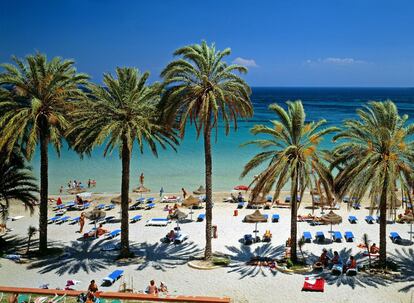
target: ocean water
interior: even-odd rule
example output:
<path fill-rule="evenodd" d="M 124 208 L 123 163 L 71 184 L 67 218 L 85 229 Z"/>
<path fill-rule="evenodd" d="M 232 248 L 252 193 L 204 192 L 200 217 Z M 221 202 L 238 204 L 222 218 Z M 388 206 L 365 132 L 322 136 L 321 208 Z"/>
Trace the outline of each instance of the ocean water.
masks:
<path fill-rule="evenodd" d="M 240 180 L 240 174 L 247 161 L 260 150 L 253 146 L 240 147 L 241 144 L 254 138 L 249 131 L 254 124 L 266 124 L 276 117 L 267 109 L 270 104 L 277 103 L 283 106 L 287 100 L 302 100 L 307 114 L 307 120 L 318 120 L 323 118 L 327 120 L 327 125 L 335 125 L 340 126 L 344 120 L 356 117 L 355 110 L 371 100 L 381 101 L 389 99 L 393 100 L 398 106 L 400 113 L 409 115 L 412 122 L 414 122 L 414 88 L 253 88 L 253 93 L 251 97 L 254 107 L 254 117 L 248 120 L 240 120 L 237 131 L 232 131 L 226 137 L 222 126 L 218 130 L 216 143 L 213 135 L 213 191 L 230 191 L 236 184 L 249 184 L 252 175 Z M 177 192 L 183 187 L 191 192 L 204 182 L 204 158 L 202 137 L 198 141 L 193 127 L 188 127 L 185 137 L 175 153 L 173 150 L 159 150 L 158 159 L 146 150 L 141 155 L 136 148 L 133 152 L 131 164 L 131 189 L 137 186 L 139 175 L 143 172 L 145 176 L 145 186 L 149 188 L 157 195 L 161 186 L 168 192 Z M 89 177 L 97 180 L 97 186 L 91 191 L 98 192 L 120 192 L 121 180 L 121 163 L 117 150 L 111 155 L 103 158 L 103 147 L 96 148 L 91 157 L 86 157 L 82 159 L 74 152 L 66 147 L 62 149 L 60 158 L 51 147 L 49 153 L 49 193 L 58 193 L 60 185 L 66 185 L 69 180 L 81 180 L 85 185 Z M 39 153 L 36 153 L 32 161 L 35 176 L 39 178 Z M 324 148 L 332 148 L 332 143 L 329 137 L 322 142 Z"/>

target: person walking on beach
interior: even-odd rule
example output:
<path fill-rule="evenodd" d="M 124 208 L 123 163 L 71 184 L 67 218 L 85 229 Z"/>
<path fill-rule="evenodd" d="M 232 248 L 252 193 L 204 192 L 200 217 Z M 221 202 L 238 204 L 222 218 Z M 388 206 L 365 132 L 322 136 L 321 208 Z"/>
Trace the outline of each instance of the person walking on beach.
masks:
<path fill-rule="evenodd" d="M 187 195 L 187 193 L 185 189 L 183 188 L 181 189 L 183 194 L 183 199 L 186 199 Z"/>
<path fill-rule="evenodd" d="M 71 179 L 70 181 L 69 179 L 68 185 L 68 189 L 71 189 L 72 183 Z"/>
<path fill-rule="evenodd" d="M 91 179 L 89 179 L 88 182 L 88 188 L 92 187 L 91 186 Z"/>
<path fill-rule="evenodd" d="M 79 233 L 81 233 L 82 234 L 85 222 L 85 215 L 83 211 L 80 216 L 79 222 L 80 228 Z"/>
<path fill-rule="evenodd" d="M 63 186 L 64 185 L 60 186 L 59 193 L 61 196 L 63 192 Z"/>
<path fill-rule="evenodd" d="M 161 187 L 160 190 L 160 200 L 162 198 L 164 191 L 163 187 Z"/>

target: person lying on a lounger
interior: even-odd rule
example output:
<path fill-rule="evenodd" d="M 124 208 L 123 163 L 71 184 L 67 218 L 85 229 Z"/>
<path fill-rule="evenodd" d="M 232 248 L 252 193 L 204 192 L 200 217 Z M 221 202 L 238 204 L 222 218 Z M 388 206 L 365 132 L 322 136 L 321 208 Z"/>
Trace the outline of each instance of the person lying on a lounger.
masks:
<path fill-rule="evenodd" d="M 374 242 L 373 244 L 370 248 L 370 254 L 378 254 L 379 252 L 379 246 L 378 248 Z"/>
<path fill-rule="evenodd" d="M 108 230 L 104 229 L 102 224 L 101 223 L 96 231 L 96 236 L 99 237 L 109 232 Z"/>

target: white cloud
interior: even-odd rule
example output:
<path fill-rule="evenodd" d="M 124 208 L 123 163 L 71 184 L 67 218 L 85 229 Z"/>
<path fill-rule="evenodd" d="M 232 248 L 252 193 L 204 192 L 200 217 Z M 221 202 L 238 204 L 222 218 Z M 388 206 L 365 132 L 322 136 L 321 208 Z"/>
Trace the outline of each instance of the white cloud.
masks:
<path fill-rule="evenodd" d="M 246 67 L 258 67 L 254 59 L 247 59 L 240 57 L 238 57 L 232 61 L 233 64 L 237 64 L 242 65 Z"/>
<path fill-rule="evenodd" d="M 366 63 L 365 61 L 352 58 L 346 58 L 348 57 L 343 58 L 335 57 L 328 57 L 326 58 L 320 58 L 316 60 L 309 60 L 311 59 L 306 60 L 306 63 L 309 64 L 320 64 L 339 65 L 343 65 L 341 66 L 350 65 L 361 64 Z"/>

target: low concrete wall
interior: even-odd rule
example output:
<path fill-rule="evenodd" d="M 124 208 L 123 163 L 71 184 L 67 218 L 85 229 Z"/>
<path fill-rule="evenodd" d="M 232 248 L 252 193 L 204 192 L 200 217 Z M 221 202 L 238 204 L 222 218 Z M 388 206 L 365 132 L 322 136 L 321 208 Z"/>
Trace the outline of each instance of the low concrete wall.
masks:
<path fill-rule="evenodd" d="M 229 303 L 231 298 L 223 297 L 212 297 L 190 296 L 160 296 L 145 294 L 126 293 L 112 292 L 100 292 L 99 297 L 110 299 L 115 299 L 135 301 L 142 301 L 165 302 L 180 302 L 213 303 Z M 49 296 L 54 296 L 55 294 L 62 295 L 66 294 L 68 296 L 77 296 L 83 291 L 72 291 L 64 290 L 48 289 L 30 288 L 10 287 L 0 286 L 0 292 L 7 293 L 22 293 L 35 294 Z"/>

